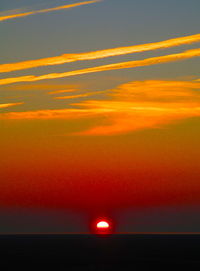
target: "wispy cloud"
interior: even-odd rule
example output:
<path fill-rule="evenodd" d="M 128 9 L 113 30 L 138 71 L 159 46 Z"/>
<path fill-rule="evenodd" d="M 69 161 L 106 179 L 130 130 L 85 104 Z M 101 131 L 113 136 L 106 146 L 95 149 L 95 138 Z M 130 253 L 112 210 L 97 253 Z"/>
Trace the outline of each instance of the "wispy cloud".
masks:
<path fill-rule="evenodd" d="M 39 10 L 35 10 L 27 12 L 14 13 L 6 16 L 0 16 L 0 21 L 4 21 L 28 16 L 38 14 L 51 12 L 66 9 L 68 9 L 84 5 L 86 5 L 99 2 L 102 0 L 92 0 L 90 1 L 85 1 L 77 3 L 65 5 L 63 5 L 51 8 Z"/>
<path fill-rule="evenodd" d="M 58 56 L 40 59 L 24 61 L 15 63 L 3 64 L 0 65 L 0 72 L 2 73 L 33 68 L 44 66 L 54 65 L 58 65 L 72 62 L 88 60 L 92 60 L 123 55 L 136 53 L 154 50 L 163 49 L 167 48 L 180 46 L 186 44 L 191 44 L 200 41 L 200 34 L 195 34 L 197 35 L 193 35 L 182 37 L 176 38 L 158 42 L 124 47 L 121 47 L 90 52 L 81 53 L 73 54 L 65 54 Z"/>
<path fill-rule="evenodd" d="M 106 90 L 104 91 L 98 91 L 85 93 L 74 95 L 63 96 L 59 97 L 55 97 L 54 99 L 61 99 L 59 100 L 66 99 L 72 99 L 77 98 L 88 97 L 90 96 L 104 94 L 109 92 Z"/>
<path fill-rule="evenodd" d="M 179 61 L 196 57 L 200 57 L 200 48 L 196 49 L 194 49 L 185 51 L 181 53 L 172 54 L 164 56 L 155 57 L 149 58 L 142 60 L 138 60 L 113 64 L 105 65 L 89 68 L 61 73 L 53 73 L 37 76 L 31 75 L 19 77 L 14 77 L 2 79 L 0 79 L 0 85 L 5 85 L 20 82 L 30 82 L 43 80 L 48 79 L 54 79 L 74 76 L 79 75 L 99 72 L 113 70 L 125 69 L 138 67 L 149 66 L 177 61 Z"/>
<path fill-rule="evenodd" d="M 96 110 L 86 109 L 79 109 L 75 108 L 73 109 L 50 109 L 30 111 L 22 112 L 17 112 L 1 113 L 0 115 L 0 119 L 46 119 L 76 119 L 80 117 L 84 117 L 91 116 L 93 110 L 93 114 L 97 113 L 96 112 Z"/>
<path fill-rule="evenodd" d="M 48 94 L 52 94 L 50 95 L 54 94 L 67 93 L 69 93 L 77 91 L 77 89 L 65 89 L 63 90 L 57 90 L 48 92 Z"/>
<path fill-rule="evenodd" d="M 102 125 L 94 126 L 90 129 L 79 134 L 92 135 L 109 135 L 126 133 L 137 130 L 152 128 L 159 128 L 166 124 L 179 120 L 197 116 L 200 117 L 200 91 L 200 83 L 185 81 L 169 81 L 151 80 L 149 81 L 137 81 L 124 84 L 113 90 L 113 94 L 111 94 L 114 99 L 105 101 L 85 101 L 87 102 L 77 104 L 77 106 L 84 106 L 93 110 L 96 109 L 98 113 L 102 110 L 102 114 L 103 116 L 105 111 L 107 116 L 107 121 Z"/>
<path fill-rule="evenodd" d="M 8 103 L 0 104 L 0 109 L 14 106 L 23 104 L 23 102 L 19 102 L 21 103 Z"/>
<path fill-rule="evenodd" d="M 166 124 L 179 120 L 197 116 L 200 117 L 200 87 L 200 83 L 197 81 L 171 81 L 149 80 L 147 81 L 137 81 L 131 82 L 121 85 L 115 89 L 109 90 L 109 99 L 103 100 L 92 100 L 79 103 L 73 104 L 76 108 L 65 109 L 43 110 L 24 112 L 13 112 L 0 114 L 0 118 L 7 119 L 73 119 L 97 117 L 104 117 L 104 122 L 100 125 L 95 122 L 93 126 L 89 129 L 78 134 L 87 135 L 110 135 L 121 134 L 143 129 L 154 128 L 159 128 Z"/>

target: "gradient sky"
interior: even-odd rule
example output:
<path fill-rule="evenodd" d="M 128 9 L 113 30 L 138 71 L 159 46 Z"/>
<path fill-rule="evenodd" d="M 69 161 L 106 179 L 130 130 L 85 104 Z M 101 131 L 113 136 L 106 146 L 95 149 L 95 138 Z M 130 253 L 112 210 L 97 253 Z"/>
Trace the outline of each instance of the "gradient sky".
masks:
<path fill-rule="evenodd" d="M 199 142 L 200 134 L 200 47 L 199 18 L 200 2 L 196 0 L 187 1 L 161 0 L 105 0 L 101 1 L 45 0 L 1 0 L 0 25 L 1 32 L 0 55 L 0 148 L 1 152 L 0 173 L 0 233 L 29 232 L 87 232 L 91 218 L 103 215 L 113 218 L 116 222 L 116 230 L 122 232 L 198 232 L 200 227 L 199 213 L 200 207 L 200 173 L 199 162 L 200 146 Z"/>

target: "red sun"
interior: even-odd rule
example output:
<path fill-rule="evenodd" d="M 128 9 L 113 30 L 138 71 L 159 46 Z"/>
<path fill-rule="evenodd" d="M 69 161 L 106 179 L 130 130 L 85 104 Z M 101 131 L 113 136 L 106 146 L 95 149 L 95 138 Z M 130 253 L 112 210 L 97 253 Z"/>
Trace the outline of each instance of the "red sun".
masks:
<path fill-rule="evenodd" d="M 99 221 L 96 226 L 98 230 L 99 229 L 109 229 L 110 227 L 109 222 L 102 220 L 103 221 Z"/>
<path fill-rule="evenodd" d="M 102 218 L 103 219 L 97 219 L 92 222 L 94 223 L 91 223 L 91 232 L 95 234 L 102 235 L 109 235 L 113 233 L 113 222 L 112 224 L 111 220 L 106 219 Z"/>

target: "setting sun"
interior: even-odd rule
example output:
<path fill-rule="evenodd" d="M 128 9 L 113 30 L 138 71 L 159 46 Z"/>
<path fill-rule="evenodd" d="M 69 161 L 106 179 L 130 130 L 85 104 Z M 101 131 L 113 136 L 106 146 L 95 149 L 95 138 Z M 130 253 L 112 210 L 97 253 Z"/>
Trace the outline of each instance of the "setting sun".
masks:
<path fill-rule="evenodd" d="M 1 54 L 0 71 L 0 228 L 0 234 L 20 232 L 39 233 L 88 233 L 99 238 L 112 235 L 140 232 L 195 232 L 200 230 L 200 218 L 197 222 L 200 211 L 200 170 L 199 163 L 200 143 L 200 77 L 199 73 L 200 61 L 200 1 L 148 0 L 138 1 L 122 0 L 20 0 L 0 0 L 2 9 L 0 13 L 1 37 L 0 50 Z"/>
<path fill-rule="evenodd" d="M 97 228 L 100 229 L 108 229 L 110 226 L 108 222 L 104 221 L 101 221 L 97 223 Z"/>

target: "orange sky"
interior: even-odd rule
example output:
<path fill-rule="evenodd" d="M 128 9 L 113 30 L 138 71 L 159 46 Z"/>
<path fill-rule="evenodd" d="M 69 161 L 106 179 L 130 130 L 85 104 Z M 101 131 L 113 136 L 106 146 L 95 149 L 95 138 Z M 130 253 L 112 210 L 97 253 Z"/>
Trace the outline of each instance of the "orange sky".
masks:
<path fill-rule="evenodd" d="M 200 77 L 199 73 L 200 55 L 199 14 L 197 1 L 185 3 L 181 8 L 171 0 L 161 4 L 156 1 L 150 6 L 148 0 L 140 1 L 117 1 L 113 0 L 95 1 L 71 1 L 58 0 L 57 4 L 39 0 L 37 5 L 31 1 L 26 2 L 26 7 L 20 1 L 3 1 L 4 10 L 0 14 L 0 21 L 3 31 L 1 46 L 2 57 L 0 65 L 0 185 L 0 202 L 2 208 L 37 208 L 80 211 L 87 213 L 114 211 L 123 209 L 152 207 L 161 208 L 177 206 L 181 207 L 200 206 L 199 160 L 200 146 Z"/>
<path fill-rule="evenodd" d="M 68 208 L 88 211 L 122 208 L 133 206 L 162 206 L 199 204 L 199 183 L 197 177 L 199 173 L 198 156 L 199 152 L 198 141 L 200 130 L 198 129 L 199 119 L 193 119 L 161 128 L 137 132 L 126 136 L 96 137 L 87 137 L 79 136 L 73 137 L 58 135 L 72 128 L 72 123 L 58 120 L 42 121 L 37 120 L 27 121 L 21 120 L 16 122 L 12 120 L 3 122 L 4 128 L 2 154 L 4 158 L 1 164 L 1 201 L 4 206 L 32 206 L 54 208 Z M 79 122 L 74 129 L 86 124 Z"/>

